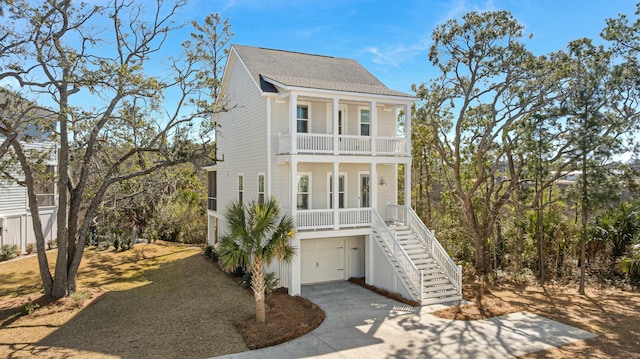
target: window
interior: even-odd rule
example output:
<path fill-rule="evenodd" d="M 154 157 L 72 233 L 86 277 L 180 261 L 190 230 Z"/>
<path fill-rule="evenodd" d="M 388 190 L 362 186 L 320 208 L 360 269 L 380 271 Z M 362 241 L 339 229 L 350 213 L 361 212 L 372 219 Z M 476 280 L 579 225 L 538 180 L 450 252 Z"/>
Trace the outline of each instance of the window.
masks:
<path fill-rule="evenodd" d="M 339 174 L 338 181 L 338 198 L 339 208 L 345 208 L 345 192 L 346 182 L 344 174 Z M 333 203 L 333 176 L 331 173 L 329 176 L 329 208 L 334 208 Z"/>
<path fill-rule="evenodd" d="M 360 135 L 363 136 L 370 136 L 370 110 L 368 109 L 360 109 Z"/>
<path fill-rule="evenodd" d="M 207 171 L 208 193 L 208 209 L 216 211 L 217 209 L 217 171 Z"/>
<path fill-rule="evenodd" d="M 240 174 L 238 176 L 238 200 L 241 204 L 243 201 L 243 187 L 244 181 L 243 176 L 244 175 Z"/>
<path fill-rule="evenodd" d="M 55 166 L 47 165 L 44 172 L 34 174 L 34 188 L 38 205 L 39 207 L 55 206 Z"/>
<path fill-rule="evenodd" d="M 309 121 L 309 105 L 303 105 L 299 104 L 301 105 L 297 105 L 297 132 L 302 133 L 308 133 Z"/>
<path fill-rule="evenodd" d="M 259 172 L 258 177 L 258 201 L 261 205 L 262 204 L 264 203 L 265 191 L 265 175 Z"/>
<path fill-rule="evenodd" d="M 297 177 L 297 209 L 310 209 L 310 174 L 299 174 Z"/>

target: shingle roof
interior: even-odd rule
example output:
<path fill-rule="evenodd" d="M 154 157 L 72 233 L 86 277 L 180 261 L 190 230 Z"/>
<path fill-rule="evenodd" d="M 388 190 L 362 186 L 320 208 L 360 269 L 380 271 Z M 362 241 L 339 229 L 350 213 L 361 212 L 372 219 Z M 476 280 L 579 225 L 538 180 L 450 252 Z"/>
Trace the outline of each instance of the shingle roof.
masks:
<path fill-rule="evenodd" d="M 355 60 L 349 59 L 287 51 L 237 45 L 232 45 L 238 55 L 262 90 L 266 92 L 273 92 L 277 90 L 268 82 L 271 80 L 288 86 L 315 89 L 329 90 L 391 96 L 412 97 L 412 95 L 389 89 Z"/>

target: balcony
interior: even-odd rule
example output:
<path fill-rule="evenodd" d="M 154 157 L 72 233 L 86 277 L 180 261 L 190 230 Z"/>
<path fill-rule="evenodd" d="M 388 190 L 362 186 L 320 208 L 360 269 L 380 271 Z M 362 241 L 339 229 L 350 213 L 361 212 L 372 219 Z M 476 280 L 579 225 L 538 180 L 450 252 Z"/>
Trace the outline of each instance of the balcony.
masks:
<path fill-rule="evenodd" d="M 337 148 L 334 148 L 334 135 L 330 134 L 295 133 L 296 140 L 294 144 L 295 148 L 291 148 L 292 143 L 290 134 L 279 134 L 278 154 L 289 154 L 293 153 L 302 154 L 324 154 L 374 156 L 407 156 L 406 145 L 406 139 L 395 137 L 373 137 L 363 136 L 341 135 L 337 136 Z M 373 145 L 375 140 L 375 150 Z"/>
<path fill-rule="evenodd" d="M 371 227 L 372 208 L 348 208 L 346 209 L 338 209 L 338 224 L 335 223 L 334 209 L 296 210 L 296 226 L 297 230 L 341 229 L 348 228 Z"/>

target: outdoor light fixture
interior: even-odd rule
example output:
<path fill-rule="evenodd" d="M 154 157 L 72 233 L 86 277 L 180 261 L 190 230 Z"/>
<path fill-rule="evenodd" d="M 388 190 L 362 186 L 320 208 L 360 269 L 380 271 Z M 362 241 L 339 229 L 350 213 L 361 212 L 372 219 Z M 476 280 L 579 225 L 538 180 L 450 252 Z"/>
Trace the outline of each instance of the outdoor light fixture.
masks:
<path fill-rule="evenodd" d="M 387 184 L 384 178 L 385 177 L 380 177 L 379 185 L 380 184 L 382 186 L 386 186 Z"/>

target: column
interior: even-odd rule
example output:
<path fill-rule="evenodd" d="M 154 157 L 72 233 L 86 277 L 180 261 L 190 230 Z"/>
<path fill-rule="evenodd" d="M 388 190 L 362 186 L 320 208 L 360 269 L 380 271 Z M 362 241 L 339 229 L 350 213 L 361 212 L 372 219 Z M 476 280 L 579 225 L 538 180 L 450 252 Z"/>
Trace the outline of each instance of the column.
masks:
<path fill-rule="evenodd" d="M 377 161 L 372 161 L 370 168 L 370 199 L 371 203 L 370 204 L 373 209 L 379 212 L 378 209 L 378 193 L 379 179 L 377 173 Z"/>
<path fill-rule="evenodd" d="M 291 243 L 294 248 L 296 248 L 296 252 L 291 262 L 289 267 L 291 272 L 290 275 L 290 281 L 288 291 L 289 295 L 295 296 L 296 295 L 301 295 L 301 252 L 300 239 L 295 235 Z"/>
<path fill-rule="evenodd" d="M 405 184 L 404 188 L 405 194 L 405 207 L 410 208 L 411 206 L 411 167 L 412 145 L 411 141 L 412 131 L 412 104 L 408 103 L 406 106 L 405 115 L 405 131 L 406 149 L 407 155 L 409 159 L 405 165 Z"/>
<path fill-rule="evenodd" d="M 376 157 L 377 151 L 377 139 L 378 135 L 377 124 L 377 103 L 375 100 L 371 102 L 370 116 L 371 126 L 371 155 Z M 371 179 L 374 180 L 374 178 Z"/>
<path fill-rule="evenodd" d="M 339 164 L 337 161 L 333 163 L 333 170 L 332 187 L 333 189 L 332 194 L 333 212 L 334 226 L 334 230 L 339 230 Z"/>
<path fill-rule="evenodd" d="M 288 291 L 290 295 L 301 295 L 301 253 L 300 240 L 296 235 L 292 240 L 291 244 L 297 250 L 289 266 L 290 270 L 289 281 L 290 279 Z M 297 160 L 292 159 L 290 166 L 290 213 L 295 222 L 297 222 Z"/>
<path fill-rule="evenodd" d="M 339 135 L 338 131 L 339 125 L 339 98 L 334 96 L 333 101 L 333 151 L 334 155 L 339 155 Z M 343 125 L 345 121 L 343 118 Z"/>
<path fill-rule="evenodd" d="M 406 209 L 411 207 L 411 174 L 412 170 L 411 161 L 409 160 L 405 165 L 404 187 L 404 191 L 405 205 Z"/>
<path fill-rule="evenodd" d="M 290 122 L 289 126 L 290 140 L 290 154 L 297 154 L 297 95 L 293 93 L 290 96 Z"/>
<path fill-rule="evenodd" d="M 405 131 L 406 149 L 407 155 L 410 156 L 412 155 L 412 146 L 411 142 L 412 130 L 412 103 L 410 103 L 406 105 L 405 114 Z"/>

